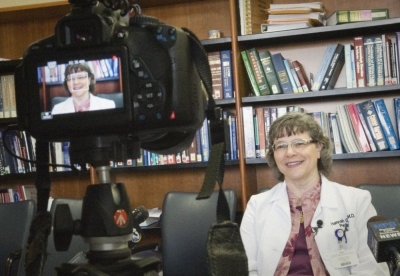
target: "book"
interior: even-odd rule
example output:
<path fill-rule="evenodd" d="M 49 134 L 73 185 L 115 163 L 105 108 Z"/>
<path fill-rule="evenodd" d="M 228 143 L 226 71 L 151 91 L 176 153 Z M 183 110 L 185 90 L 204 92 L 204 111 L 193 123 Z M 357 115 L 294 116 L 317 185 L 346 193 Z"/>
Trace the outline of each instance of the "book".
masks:
<path fill-rule="evenodd" d="M 307 8 L 313 10 L 311 11 L 316 11 L 323 12 L 325 9 L 323 2 L 311 2 L 307 3 L 305 2 L 303 3 L 289 3 L 283 4 L 271 3 L 270 6 L 269 10 L 285 10 L 303 8 Z"/>
<path fill-rule="evenodd" d="M 344 59 L 344 45 L 339 43 L 336 47 L 333 57 L 330 63 L 323 79 L 322 82 L 320 90 L 329 90 L 333 89 L 341 72 L 344 65 L 345 60 Z"/>
<path fill-rule="evenodd" d="M 201 130 L 201 136 L 200 134 L 201 143 L 202 157 L 204 162 L 208 162 L 209 161 L 210 153 L 210 146 L 209 127 L 209 120 L 206 118 L 203 122 L 203 124 L 200 130 Z"/>
<path fill-rule="evenodd" d="M 345 44 L 344 45 L 344 53 L 345 63 L 346 83 L 346 88 L 356 88 L 354 87 L 353 86 L 353 79 L 352 60 L 352 49 L 354 49 L 353 45 L 349 43 Z"/>
<path fill-rule="evenodd" d="M 241 56 L 244 63 L 248 78 L 249 78 L 252 89 L 253 95 L 255 96 L 259 96 L 261 95 L 259 89 L 253 72 L 252 67 L 248 58 L 246 51 L 244 50 L 245 51 L 241 51 Z"/>
<path fill-rule="evenodd" d="M 365 69 L 366 84 L 368 87 L 372 87 L 377 85 L 376 65 L 375 56 L 376 58 L 375 47 L 375 37 L 369 36 L 363 38 L 364 46 Z"/>
<path fill-rule="evenodd" d="M 383 46 L 384 48 L 384 43 L 382 35 L 380 35 L 374 37 L 374 49 L 375 57 L 374 55 L 375 69 L 375 74 L 376 84 L 377 86 L 384 85 L 385 85 L 385 79 L 384 58 L 384 51 Z"/>
<path fill-rule="evenodd" d="M 389 18 L 389 9 L 364 9 L 362 10 L 338 10 L 334 12 L 328 17 L 326 21 L 326 25 L 329 26 L 348 23 L 361 22 L 377 20 L 385 19 Z"/>
<path fill-rule="evenodd" d="M 230 128 L 229 123 L 230 125 L 229 118 L 229 114 L 230 112 L 226 110 L 223 110 L 222 112 L 223 124 L 224 129 L 225 149 L 225 158 L 226 160 L 230 160 L 231 152 L 231 143 Z"/>
<path fill-rule="evenodd" d="M 284 64 L 284 59 L 281 53 L 276 53 L 271 55 L 271 59 L 274 67 L 277 73 L 278 79 L 280 83 L 282 90 L 283 94 L 289 94 L 293 93 L 293 89 L 289 79 L 289 77 Z"/>
<path fill-rule="evenodd" d="M 289 78 L 290 83 L 294 93 L 300 93 L 299 89 L 298 91 L 298 86 L 296 82 L 295 81 L 292 70 L 291 70 L 292 68 L 290 62 L 286 59 L 283 60 L 283 61 L 287 74 Z M 299 84 L 300 86 L 300 83 Z"/>
<path fill-rule="evenodd" d="M 329 116 L 330 124 L 332 135 L 331 134 L 333 148 L 335 154 L 341 154 L 343 153 L 342 142 L 340 136 L 339 127 L 337 121 L 337 117 L 336 119 L 337 114 L 335 113 L 330 113 Z"/>
<path fill-rule="evenodd" d="M 347 104 L 347 108 L 348 108 L 351 121 L 353 128 L 355 131 L 358 142 L 363 152 L 367 152 L 371 151 L 370 145 L 361 122 L 357 111 L 354 103 L 349 103 L 351 104 Z"/>
<path fill-rule="evenodd" d="M 346 105 L 337 105 L 337 110 L 339 126 L 340 127 L 343 134 L 343 143 L 348 146 L 346 146 L 346 149 L 347 153 L 356 153 L 361 152 L 360 147 L 354 133 L 354 130 L 351 123 L 348 111 Z"/>
<path fill-rule="evenodd" d="M 317 72 L 315 75 L 314 82 L 312 86 L 312 91 L 319 91 L 321 88 L 323 79 L 327 71 L 333 57 L 336 47 L 337 46 L 333 44 L 329 44 L 326 49 L 323 56 L 322 60 L 320 64 Z"/>
<path fill-rule="evenodd" d="M 244 158 L 248 159 L 249 158 L 256 158 L 255 138 L 254 131 L 254 120 L 253 116 L 254 112 L 252 106 L 246 106 L 242 107 L 243 126 L 244 142 L 244 150 L 245 148 Z"/>
<path fill-rule="evenodd" d="M 222 77 L 222 84 L 223 98 L 225 99 L 234 98 L 233 86 L 232 69 L 232 62 L 231 51 L 229 50 L 224 50 L 220 52 L 221 63 Z"/>
<path fill-rule="evenodd" d="M 373 102 L 377 115 L 382 126 L 383 132 L 385 136 L 388 143 L 390 151 L 391 150 L 397 150 L 400 148 L 399 141 L 392 123 L 385 103 L 383 99 L 379 99 L 374 101 Z"/>
<path fill-rule="evenodd" d="M 264 114 L 264 108 L 262 107 L 256 107 L 255 110 L 256 115 L 257 119 L 258 136 L 260 152 L 259 157 L 261 158 L 265 158 L 266 156 L 266 140 L 265 133 Z"/>
<path fill-rule="evenodd" d="M 255 148 L 255 153 L 256 158 L 261 158 L 260 138 L 259 133 L 259 127 L 257 115 L 254 111 L 253 117 L 253 121 L 254 127 L 253 125 L 254 130 L 254 134 Z"/>
<path fill-rule="evenodd" d="M 391 85 L 391 75 L 390 56 L 390 44 L 389 44 L 391 40 L 386 34 L 382 34 L 382 46 L 383 66 L 383 84 L 386 85 Z"/>
<path fill-rule="evenodd" d="M 365 61 L 364 56 L 365 58 L 364 49 L 364 43 L 363 36 L 357 36 L 353 38 L 354 51 L 355 71 L 357 88 L 358 87 L 365 87 L 367 86 L 366 81 L 366 75 L 365 77 L 366 72 L 365 65 Z"/>
<path fill-rule="evenodd" d="M 356 110 L 358 114 L 359 119 L 362 126 L 366 135 L 368 142 L 370 146 L 371 151 L 375 152 L 377 150 L 376 146 L 369 129 L 364 117 L 361 110 L 360 105 L 356 104 L 354 104 Z"/>
<path fill-rule="evenodd" d="M 279 24 L 272 24 L 262 23 L 261 26 L 261 33 L 265 33 L 290 30 L 300 29 L 309 28 L 313 27 L 313 26 L 310 22 L 306 21 L 304 22 L 299 22 Z"/>
<path fill-rule="evenodd" d="M 267 16 L 266 10 L 267 10 L 271 1 L 269 0 L 239 0 L 239 15 L 240 19 L 241 35 L 247 35 L 260 33 L 260 25 Z"/>
<path fill-rule="evenodd" d="M 256 81 L 260 94 L 260 96 L 268 95 L 272 94 L 265 74 L 260 60 L 258 52 L 256 48 L 246 49 L 246 53 L 251 66 L 252 71 Z"/>
<path fill-rule="evenodd" d="M 237 128 L 236 121 L 237 123 L 236 117 L 237 116 L 231 113 L 228 116 L 229 120 L 230 132 L 231 156 L 231 160 L 237 160 L 238 158 L 238 154 L 237 135 Z"/>
<path fill-rule="evenodd" d="M 325 14 L 320 12 L 312 12 L 308 13 L 288 14 L 271 14 L 269 15 L 267 20 L 264 20 L 264 22 L 269 24 L 276 23 L 284 23 L 307 22 L 313 26 L 323 26 L 325 23 Z"/>
<path fill-rule="evenodd" d="M 3 106 L 3 117 L 6 118 L 10 118 L 11 116 L 11 101 L 9 92 L 8 77 L 5 75 L 4 75 L 0 77 L 1 79 L 1 83 L 2 87 L 1 92 L 2 90 Z"/>
<path fill-rule="evenodd" d="M 356 105 L 359 105 L 359 109 L 360 109 L 364 117 L 364 119 L 368 127 L 369 131 L 378 151 L 382 151 L 390 149 L 389 148 L 388 144 L 383 132 L 382 126 L 379 119 L 377 114 L 373 103 L 371 100 L 367 100 L 359 103 L 356 103 Z"/>
<path fill-rule="evenodd" d="M 395 123 L 396 127 L 395 128 L 397 132 L 397 137 L 400 137 L 400 98 L 395 98 L 393 99 L 394 109 L 394 113 Z"/>
<path fill-rule="evenodd" d="M 213 52 L 209 52 L 207 53 L 209 66 L 210 66 L 212 81 L 212 94 L 214 99 L 223 99 L 223 95 L 222 76 L 221 57 L 219 51 L 215 51 Z"/>
<path fill-rule="evenodd" d="M 271 59 L 271 55 L 269 51 L 267 50 L 261 50 L 263 51 L 259 51 L 259 55 L 262 66 L 267 79 L 268 85 L 269 83 L 270 89 L 272 94 L 283 94 L 282 89 L 278 78 L 277 73 Z"/>
<path fill-rule="evenodd" d="M 311 88 L 311 86 L 309 80 L 302 65 L 298 60 L 294 60 L 293 62 L 292 60 L 292 65 L 297 75 L 300 82 L 302 88 L 304 92 L 309 92 Z"/>

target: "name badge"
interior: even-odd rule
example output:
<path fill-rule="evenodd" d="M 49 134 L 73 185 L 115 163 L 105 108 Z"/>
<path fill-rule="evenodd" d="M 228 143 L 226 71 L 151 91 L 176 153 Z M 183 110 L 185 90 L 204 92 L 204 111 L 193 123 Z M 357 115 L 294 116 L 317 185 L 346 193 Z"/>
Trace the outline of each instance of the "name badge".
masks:
<path fill-rule="evenodd" d="M 343 250 L 336 254 L 333 254 L 331 257 L 331 262 L 334 268 L 341 268 L 349 266 L 351 266 L 359 264 L 359 260 L 356 253 L 352 250 Z"/>

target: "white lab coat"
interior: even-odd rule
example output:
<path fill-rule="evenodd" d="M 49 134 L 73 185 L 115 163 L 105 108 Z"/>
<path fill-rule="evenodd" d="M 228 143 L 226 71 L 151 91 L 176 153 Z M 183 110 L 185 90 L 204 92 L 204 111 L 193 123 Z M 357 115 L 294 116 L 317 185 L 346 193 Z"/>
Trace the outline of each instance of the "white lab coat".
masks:
<path fill-rule="evenodd" d="M 367 244 L 367 221 L 377 213 L 371 203 L 371 194 L 367 191 L 335 183 L 321 175 L 322 182 L 320 200 L 311 223 L 311 227 L 316 227 L 318 219 L 323 222 L 322 228 L 318 229 L 315 239 L 324 263 L 331 276 L 343 276 L 356 275 L 375 276 L 389 275 L 386 263 L 377 264 Z M 250 275 L 273 276 L 288 239 L 291 229 L 291 221 L 289 201 L 285 182 L 281 182 L 267 192 L 253 195 L 249 201 L 241 223 L 241 235 L 248 259 Z M 347 243 L 342 242 L 344 249 L 353 249 L 358 256 L 359 261 L 358 265 L 341 268 L 334 268 L 331 262 L 331 255 L 339 252 L 339 244 L 334 232 L 339 226 L 340 221 L 348 218 L 349 225 L 347 235 Z"/>
<path fill-rule="evenodd" d="M 89 110 L 91 111 L 96 110 L 111 109 L 116 107 L 114 102 L 113 100 L 105 99 L 90 94 L 90 105 Z M 68 97 L 66 100 L 60 103 L 55 105 L 52 110 L 52 115 L 70 113 L 74 113 L 75 109 L 72 97 Z"/>

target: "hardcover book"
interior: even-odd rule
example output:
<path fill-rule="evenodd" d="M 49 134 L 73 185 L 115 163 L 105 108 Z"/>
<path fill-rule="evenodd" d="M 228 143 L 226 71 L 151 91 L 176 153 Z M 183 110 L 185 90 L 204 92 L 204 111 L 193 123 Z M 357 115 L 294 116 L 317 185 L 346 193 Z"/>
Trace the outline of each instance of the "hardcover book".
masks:
<path fill-rule="evenodd" d="M 376 20 L 385 19 L 389 18 L 389 13 L 388 9 L 365 9 L 361 10 L 339 10 L 334 12 L 327 18 L 326 23 L 327 26 L 342 24 L 349 23 L 369 21 Z"/>
<path fill-rule="evenodd" d="M 284 94 L 291 94 L 293 93 L 293 89 L 289 79 L 289 77 L 284 64 L 284 59 L 280 52 L 272 55 L 271 57 L 273 65 L 277 73 L 278 79 L 281 85 L 282 90 Z"/>
<path fill-rule="evenodd" d="M 356 81 L 357 87 L 365 87 L 367 86 L 366 81 L 366 75 L 365 77 L 366 71 L 365 64 L 364 45 L 364 41 L 362 36 L 356 36 L 358 37 L 354 37 L 354 55 L 355 65 Z"/>
<path fill-rule="evenodd" d="M 353 45 L 351 44 L 345 44 L 344 47 L 345 64 L 346 80 L 346 88 L 353 88 L 353 78 L 352 61 L 352 51 L 350 50 L 354 49 Z"/>
<path fill-rule="evenodd" d="M 311 88 L 309 80 L 302 65 L 298 60 L 293 60 L 292 63 L 294 69 L 297 75 L 300 82 L 302 88 L 304 92 L 309 92 Z"/>
<path fill-rule="evenodd" d="M 297 83 L 295 81 L 291 66 L 290 62 L 286 59 L 283 60 L 286 71 L 294 93 L 300 93 Z"/>
<path fill-rule="evenodd" d="M 371 151 L 370 145 L 361 122 L 359 118 L 358 113 L 353 102 L 349 104 L 347 104 L 347 108 L 348 108 L 352 126 L 355 131 L 358 142 L 363 152 L 367 152 Z"/>
<path fill-rule="evenodd" d="M 377 85 L 376 64 L 376 59 L 375 61 L 376 56 L 375 47 L 375 37 L 363 37 L 364 47 L 365 67 L 365 71 L 366 83 L 368 87 L 372 87 Z"/>
<path fill-rule="evenodd" d="M 359 119 L 366 136 L 369 144 L 370 146 L 371 151 L 375 152 L 377 150 L 376 146 L 369 129 L 364 117 L 360 108 L 360 105 L 356 104 L 354 104 L 355 109 L 358 114 Z"/>
<path fill-rule="evenodd" d="M 281 94 L 283 93 L 281 87 L 277 74 L 271 59 L 271 55 L 269 51 L 267 50 L 262 50 L 264 51 L 259 51 L 259 55 L 261 63 L 263 67 L 264 71 L 265 74 L 270 87 L 272 94 Z"/>
<path fill-rule="evenodd" d="M 211 72 L 212 82 L 212 90 L 213 90 L 212 94 L 214 99 L 223 99 L 223 95 L 222 76 L 221 57 L 219 51 L 216 51 L 212 52 L 208 52 L 207 54 L 208 56 L 208 60 Z"/>
<path fill-rule="evenodd" d="M 385 136 L 389 146 L 390 151 L 391 150 L 398 150 L 400 147 L 398 139 L 396 133 L 395 128 L 394 128 L 389 115 L 386 105 L 383 99 L 381 99 L 373 101 L 374 106 L 379 119 L 382 126 L 383 132 Z"/>
<path fill-rule="evenodd" d="M 268 95 L 272 94 L 266 77 L 259 57 L 258 52 L 255 48 L 251 48 L 246 50 L 247 56 L 251 66 L 252 71 L 256 81 L 261 96 Z"/>
<path fill-rule="evenodd" d="M 245 148 L 244 158 L 256 158 L 256 154 L 254 129 L 254 120 L 253 116 L 254 112 L 252 106 L 246 106 L 242 107 L 243 124 L 244 130 L 244 150 Z"/>
<path fill-rule="evenodd" d="M 253 72 L 252 67 L 248 58 L 246 51 L 241 51 L 241 55 L 248 77 L 249 78 L 253 93 L 254 96 L 259 96 L 261 95 L 258 87 L 256 79 Z"/>
<path fill-rule="evenodd" d="M 232 62 L 231 51 L 229 50 L 224 50 L 220 52 L 221 61 L 222 77 L 222 84 L 223 98 L 226 99 L 233 98 L 234 96 L 233 88 L 232 69 Z"/>
<path fill-rule="evenodd" d="M 333 89 L 341 72 L 344 65 L 345 60 L 344 59 L 344 45 L 340 44 L 339 43 L 336 47 L 333 57 L 324 76 L 320 90 L 329 90 Z"/>
<path fill-rule="evenodd" d="M 336 45 L 332 44 L 331 44 L 327 46 L 318 70 L 316 74 L 315 75 L 314 82 L 312 87 L 312 91 L 319 91 L 321 88 L 323 79 L 327 71 L 333 57 L 336 47 Z"/>
<path fill-rule="evenodd" d="M 331 129 L 334 152 L 336 154 L 342 154 L 343 152 L 342 144 L 336 116 L 338 115 L 335 113 L 330 113 L 329 116 L 330 123 Z"/>

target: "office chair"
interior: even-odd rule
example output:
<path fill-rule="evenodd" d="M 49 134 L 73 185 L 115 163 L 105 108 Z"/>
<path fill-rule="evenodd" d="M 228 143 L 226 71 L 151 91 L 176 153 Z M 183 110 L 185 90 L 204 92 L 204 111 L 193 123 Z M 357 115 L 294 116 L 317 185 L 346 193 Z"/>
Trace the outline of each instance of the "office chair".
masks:
<path fill-rule="evenodd" d="M 16 260 L 20 260 L 23 248 L 25 248 L 28 239 L 31 222 L 36 213 L 36 203 L 32 200 L 26 200 L 17 202 L 0 204 L 0 244 L 1 242 L 0 251 L 0 260 L 1 266 L 0 275 L 17 275 L 18 264 L 14 265 Z"/>
<path fill-rule="evenodd" d="M 217 222 L 216 217 L 216 210 L 218 195 L 218 191 L 213 192 L 212 196 L 208 199 L 200 200 L 196 200 L 198 192 L 181 192 L 173 191 L 166 194 L 164 199 L 161 219 L 162 247 L 163 276 L 177 276 L 182 275 L 201 276 L 208 275 L 208 269 L 206 255 L 206 248 L 208 236 L 208 232 L 212 224 Z M 236 191 L 231 189 L 224 190 L 229 205 L 231 221 L 235 220 L 237 197 Z"/>
<path fill-rule="evenodd" d="M 400 209 L 398 205 L 400 198 L 400 184 L 361 184 L 356 187 L 367 190 L 371 193 L 372 203 L 376 210 L 378 215 L 385 217 L 387 219 L 392 219 L 397 218 L 400 222 Z"/>
<path fill-rule="evenodd" d="M 62 263 L 67 263 L 80 252 L 86 252 L 89 246 L 84 241 L 82 237 L 74 235 L 72 238 L 71 243 L 67 251 L 58 251 L 55 249 L 53 231 L 53 226 L 52 230 L 48 238 L 47 243 L 47 258 L 44 266 L 42 275 L 50 276 L 57 275 L 55 267 L 59 267 Z M 73 220 L 80 219 L 81 217 L 82 206 L 83 200 L 81 199 L 56 198 L 52 201 L 50 212 L 52 216 L 52 223 L 54 223 L 54 215 L 57 204 L 68 204 L 70 208 L 72 215 Z M 24 264 L 20 264 L 18 276 L 25 276 Z"/>

